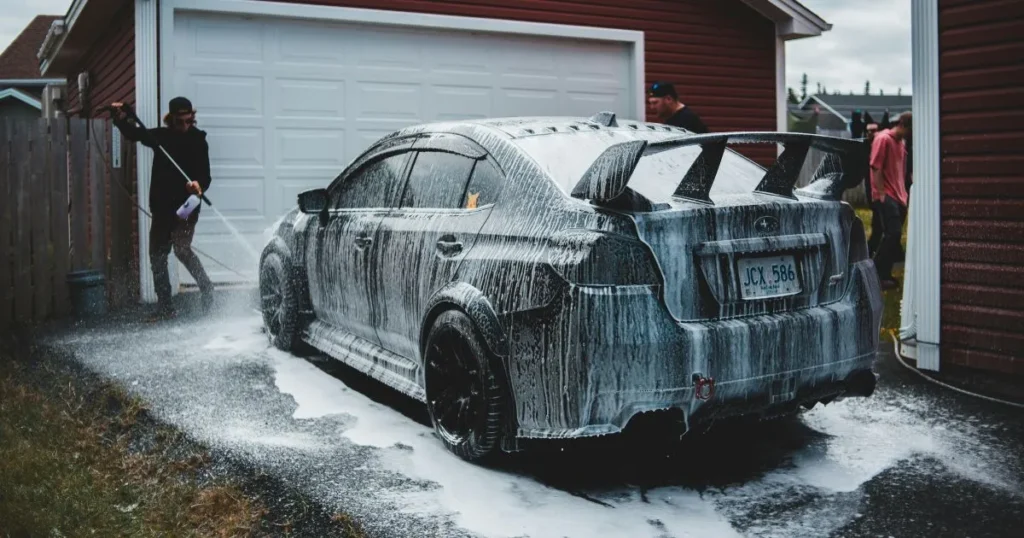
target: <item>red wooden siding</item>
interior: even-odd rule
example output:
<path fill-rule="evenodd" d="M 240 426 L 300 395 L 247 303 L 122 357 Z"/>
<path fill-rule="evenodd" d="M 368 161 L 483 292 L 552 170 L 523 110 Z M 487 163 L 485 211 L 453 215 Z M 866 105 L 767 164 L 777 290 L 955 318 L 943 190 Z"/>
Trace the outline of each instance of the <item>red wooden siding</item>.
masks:
<path fill-rule="evenodd" d="M 89 51 L 68 75 L 68 97 L 69 107 L 72 113 L 78 113 L 83 104 L 77 82 L 78 72 L 89 71 L 90 85 L 88 97 L 88 106 L 93 110 L 115 101 L 123 101 L 134 102 L 135 74 L 134 17 L 134 2 L 125 2 L 123 7 L 111 17 L 108 27 L 97 31 L 97 40 Z M 96 113 L 95 117 L 107 117 L 107 114 Z M 88 110 L 82 114 L 92 113 Z"/>
<path fill-rule="evenodd" d="M 68 69 L 68 100 L 69 114 L 85 117 L 104 118 L 110 117 L 108 113 L 93 112 L 99 108 L 116 101 L 135 103 L 135 48 L 134 3 L 129 1 L 113 14 L 106 28 L 96 30 L 97 37 L 96 41 L 73 69 Z M 127 173 L 118 175 L 126 182 L 127 187 L 133 194 L 133 200 L 137 201 L 135 163 L 122 162 L 122 166 Z M 138 212 L 131 211 L 131 251 L 133 260 L 138 260 Z M 83 104 L 78 86 L 77 74 L 84 71 L 89 72 L 89 86 L 87 108 L 83 110 Z M 120 186 L 108 181 L 104 188 L 109 196 L 121 197 L 123 192 Z M 111 218 L 109 199 L 105 216 L 109 226 Z M 109 234 L 107 248 L 111 248 Z M 104 141 L 109 148 L 110 139 Z"/>
<path fill-rule="evenodd" d="M 774 24 L 738 0 L 633 0 L 629 3 L 618 0 L 285 0 L 290 2 L 427 13 L 645 31 L 646 82 L 661 79 L 675 83 L 682 100 L 699 114 L 712 131 L 751 130 L 764 131 L 777 129 L 775 77 L 775 33 Z M 771 164 L 776 154 L 775 146 L 759 145 L 740 148 L 747 155 L 763 164 Z"/>
<path fill-rule="evenodd" d="M 940 51 L 942 244 L 942 360 L 947 363 L 1006 373 L 1024 374 L 1024 169 L 1024 45 L 1024 0 L 939 0 Z"/>

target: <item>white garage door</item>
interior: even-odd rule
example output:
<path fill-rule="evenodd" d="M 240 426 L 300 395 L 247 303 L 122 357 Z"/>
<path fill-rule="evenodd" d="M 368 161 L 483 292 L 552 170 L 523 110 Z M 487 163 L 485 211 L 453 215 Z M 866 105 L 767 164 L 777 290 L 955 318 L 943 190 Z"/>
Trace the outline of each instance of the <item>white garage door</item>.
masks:
<path fill-rule="evenodd" d="M 428 121 L 520 115 L 590 115 L 601 110 L 612 110 L 623 116 L 633 117 L 634 102 L 630 48 L 628 44 L 579 40 L 188 13 L 178 13 L 174 25 L 173 94 L 190 97 L 198 111 L 199 127 L 209 132 L 213 183 L 208 196 L 257 252 L 263 247 L 263 231 L 296 203 L 296 194 L 309 188 L 325 186 L 355 157 L 377 138 L 401 127 Z M 209 209 L 205 208 L 194 243 L 252 280 L 256 275 L 256 262 Z M 240 281 L 237 275 L 204 258 L 204 263 L 215 282 Z M 182 282 L 193 283 L 186 270 L 178 268 Z"/>

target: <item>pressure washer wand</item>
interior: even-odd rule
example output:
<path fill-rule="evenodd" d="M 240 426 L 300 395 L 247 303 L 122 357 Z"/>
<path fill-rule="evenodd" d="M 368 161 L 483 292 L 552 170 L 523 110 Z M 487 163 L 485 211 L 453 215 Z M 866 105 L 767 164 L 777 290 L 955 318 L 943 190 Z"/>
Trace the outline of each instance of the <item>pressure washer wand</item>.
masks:
<path fill-rule="evenodd" d="M 208 205 L 212 206 L 212 203 L 204 193 L 197 196 L 194 194 L 178 209 L 178 216 L 184 219 L 188 217 L 198 204 L 199 198 Z M 190 184 L 193 182 L 188 175 L 159 143 L 154 137 L 151 141 L 166 157 L 182 175 L 186 179 L 186 184 Z M 130 105 L 123 103 L 120 107 L 130 119 L 134 120 L 143 130 L 146 136 L 150 136 L 148 130 L 141 120 L 134 111 Z M 103 109 L 114 109 L 112 105 Z M 197 199 L 194 202 L 193 198 Z"/>

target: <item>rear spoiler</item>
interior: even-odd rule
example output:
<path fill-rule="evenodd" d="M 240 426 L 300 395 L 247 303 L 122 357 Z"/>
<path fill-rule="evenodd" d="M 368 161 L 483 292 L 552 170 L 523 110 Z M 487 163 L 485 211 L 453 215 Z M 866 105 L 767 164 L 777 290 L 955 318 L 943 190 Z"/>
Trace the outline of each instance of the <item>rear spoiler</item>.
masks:
<path fill-rule="evenodd" d="M 685 146 L 699 145 L 703 150 L 681 180 L 674 192 L 674 196 L 700 203 L 712 204 L 709 195 L 727 145 L 738 143 L 774 143 L 783 145 L 784 150 L 769 168 L 753 192 L 795 199 L 794 186 L 811 147 L 826 153 L 808 185 L 796 192 L 805 196 L 834 200 L 840 199 L 844 191 L 860 183 L 866 170 L 868 148 L 862 140 L 798 133 L 772 132 L 728 132 L 721 133 L 679 136 L 651 143 L 644 140 L 628 141 L 611 146 L 598 156 L 573 189 L 572 196 L 601 203 L 609 202 L 624 194 L 634 171 L 642 157 Z"/>

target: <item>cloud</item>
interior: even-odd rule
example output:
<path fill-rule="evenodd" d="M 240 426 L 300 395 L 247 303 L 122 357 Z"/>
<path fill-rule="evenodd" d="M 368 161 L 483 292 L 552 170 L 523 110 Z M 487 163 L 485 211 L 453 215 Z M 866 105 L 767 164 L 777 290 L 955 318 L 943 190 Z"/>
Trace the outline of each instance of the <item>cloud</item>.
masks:
<path fill-rule="evenodd" d="M 876 94 L 880 88 L 887 94 L 895 94 L 900 87 L 905 95 L 911 93 L 911 15 L 910 0 L 802 0 L 803 4 L 833 25 L 832 29 L 821 36 L 792 41 L 787 44 L 787 85 L 800 94 L 800 80 L 803 73 L 808 75 L 808 92 L 813 94 L 819 81 L 831 92 L 836 89 L 844 93 L 863 93 L 865 81 L 870 80 L 872 93 Z"/>
<path fill-rule="evenodd" d="M 22 31 L 34 17 L 41 14 L 48 15 L 65 15 L 70 5 L 72 0 L 0 0 L 5 5 L 0 12 L 0 51 L 5 50 L 10 44 Z"/>

